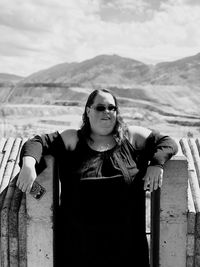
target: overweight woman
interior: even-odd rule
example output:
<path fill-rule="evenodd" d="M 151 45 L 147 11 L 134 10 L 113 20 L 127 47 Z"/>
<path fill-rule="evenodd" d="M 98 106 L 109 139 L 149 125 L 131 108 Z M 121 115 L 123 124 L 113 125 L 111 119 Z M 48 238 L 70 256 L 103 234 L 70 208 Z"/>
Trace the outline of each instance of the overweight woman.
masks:
<path fill-rule="evenodd" d="M 89 96 L 85 106 L 82 126 L 78 129 L 68 129 L 61 133 L 57 132 L 34 137 L 26 142 L 22 148 L 20 162 L 21 170 L 18 178 L 17 185 L 23 192 L 30 192 L 44 155 L 50 154 L 55 158 L 59 171 L 59 177 L 61 184 L 61 199 L 58 214 L 58 225 L 55 230 L 57 234 L 56 245 L 58 252 L 56 256 L 62 263 L 57 266 L 134 266 L 149 267 L 149 261 L 148 246 L 145 229 L 145 190 L 153 191 L 162 186 L 163 172 L 163 166 L 177 151 L 177 146 L 174 140 L 157 132 L 141 127 L 129 127 L 123 122 L 116 97 L 109 91 L 105 89 L 93 91 Z"/>

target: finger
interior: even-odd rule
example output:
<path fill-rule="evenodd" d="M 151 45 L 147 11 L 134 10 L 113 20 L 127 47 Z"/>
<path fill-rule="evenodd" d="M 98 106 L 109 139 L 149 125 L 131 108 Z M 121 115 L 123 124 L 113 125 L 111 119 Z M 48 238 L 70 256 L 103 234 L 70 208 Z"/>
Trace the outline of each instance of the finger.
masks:
<path fill-rule="evenodd" d="M 20 190 L 20 184 L 17 180 L 16 185 Z"/>
<path fill-rule="evenodd" d="M 20 189 L 21 189 L 22 192 L 25 192 L 26 187 L 24 186 L 26 185 L 22 185 Z"/>
<path fill-rule="evenodd" d="M 26 183 L 24 183 L 22 187 L 22 191 L 25 192 L 27 192 L 28 184 Z"/>
<path fill-rule="evenodd" d="M 18 186 L 19 188 L 21 180 L 18 176 L 18 178 L 16 182 L 16 186 Z"/>
<path fill-rule="evenodd" d="M 154 181 L 154 183 L 153 190 L 157 190 L 158 186 L 158 182 L 156 181 Z"/>
<path fill-rule="evenodd" d="M 26 188 L 26 192 L 29 193 L 30 193 L 32 186 L 32 184 L 27 184 Z"/>
<path fill-rule="evenodd" d="M 27 187 L 27 191 L 29 194 L 33 185 L 33 183 L 32 183 Z"/>
<path fill-rule="evenodd" d="M 151 178 L 150 181 L 150 192 L 153 192 L 154 184 L 154 179 Z"/>
<path fill-rule="evenodd" d="M 15 184 L 17 185 L 17 187 L 21 190 L 22 190 L 22 186 L 20 182 L 19 182 Z"/>
<path fill-rule="evenodd" d="M 19 185 L 21 186 L 18 186 L 18 187 L 23 193 L 23 186 Z"/>
<path fill-rule="evenodd" d="M 149 179 L 146 175 L 143 179 L 144 181 L 144 190 L 147 190 L 148 188 L 149 183 Z"/>
<path fill-rule="evenodd" d="M 159 179 L 160 178 L 156 177 L 154 179 L 154 185 L 153 189 L 156 190 L 157 190 L 159 181 Z"/>
<path fill-rule="evenodd" d="M 161 175 L 158 182 L 158 186 L 161 187 L 163 182 L 163 176 Z"/>
<path fill-rule="evenodd" d="M 16 185 L 19 185 L 24 182 L 23 180 L 23 176 L 21 176 L 19 175 L 16 182 Z"/>

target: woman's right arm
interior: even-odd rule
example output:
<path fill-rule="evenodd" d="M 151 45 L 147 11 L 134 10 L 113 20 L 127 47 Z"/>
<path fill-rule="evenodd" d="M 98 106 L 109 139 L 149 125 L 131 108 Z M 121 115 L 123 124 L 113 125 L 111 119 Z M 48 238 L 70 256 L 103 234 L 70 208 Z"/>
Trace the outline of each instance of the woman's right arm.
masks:
<path fill-rule="evenodd" d="M 56 143 L 61 143 L 62 145 L 61 137 L 60 137 L 58 132 L 53 133 L 41 135 L 41 136 L 38 135 L 32 138 L 27 140 L 24 144 L 21 150 L 20 157 L 19 165 L 21 168 L 16 185 L 24 192 L 30 192 L 32 186 L 37 176 L 37 172 L 36 171 L 37 167 L 39 167 L 41 162 L 42 156 L 46 154 L 53 154 L 54 156 Z M 63 144 L 62 147 L 64 147 Z"/>
<path fill-rule="evenodd" d="M 72 150 L 75 148 L 77 140 L 77 131 L 70 129 L 65 131 L 60 134 L 57 132 L 50 134 L 41 135 L 41 136 L 38 135 L 33 138 L 28 140 L 23 146 L 21 150 L 19 166 L 21 167 L 17 182 L 17 186 L 24 192 L 30 192 L 32 186 L 37 176 L 36 168 L 39 167 L 41 160 L 44 155 L 51 154 L 54 156 L 61 155 L 63 151 L 68 150 Z"/>

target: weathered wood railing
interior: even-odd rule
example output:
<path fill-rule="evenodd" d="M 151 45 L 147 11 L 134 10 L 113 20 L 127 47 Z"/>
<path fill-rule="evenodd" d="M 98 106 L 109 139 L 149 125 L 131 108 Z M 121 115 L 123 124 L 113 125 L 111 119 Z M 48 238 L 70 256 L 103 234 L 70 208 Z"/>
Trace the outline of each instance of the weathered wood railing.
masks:
<path fill-rule="evenodd" d="M 188 211 L 187 202 L 188 204 L 187 195 L 188 186 L 187 163 L 186 158 L 182 154 L 179 148 L 180 153 L 171 160 L 166 163 L 164 171 L 163 187 L 152 194 L 151 228 L 151 266 L 154 267 L 160 266 L 165 267 L 188 267 L 186 263 L 187 247 L 187 209 Z"/>
<path fill-rule="evenodd" d="M 55 203 L 58 199 L 55 193 L 57 185 L 54 182 L 54 160 L 50 156 L 45 158 L 46 166 L 45 170 L 38 176 L 37 181 L 46 188 L 46 194 L 39 200 L 34 199 L 30 194 L 24 195 L 16 186 L 16 176 L 19 171 L 18 161 L 20 148 L 25 140 L 20 138 L 2 138 L 0 141 L 0 247 L 0 266 L 10 267 L 14 266 L 25 267 L 49 267 L 53 266 L 55 261 L 54 252 L 54 207 Z M 162 188 L 154 192 L 151 199 L 151 262 L 151 267 L 195 267 L 200 266 L 200 192 L 199 188 L 200 174 L 200 139 L 182 139 L 177 141 L 179 148 L 179 153 L 166 163 L 164 174 L 164 180 Z"/>

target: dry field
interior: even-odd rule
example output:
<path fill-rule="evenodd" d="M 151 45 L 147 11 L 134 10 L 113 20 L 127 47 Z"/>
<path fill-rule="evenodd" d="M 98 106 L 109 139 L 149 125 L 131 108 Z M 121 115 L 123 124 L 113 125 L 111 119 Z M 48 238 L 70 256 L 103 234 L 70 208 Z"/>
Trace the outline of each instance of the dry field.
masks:
<path fill-rule="evenodd" d="M 16 136 L 25 137 L 30 137 L 36 134 L 47 133 L 55 131 L 61 131 L 68 128 L 80 128 L 82 115 L 84 110 L 84 106 L 66 106 L 23 104 L 9 104 L 1 107 L 0 114 L 0 137 L 11 137 L 9 136 L 18 137 Z M 136 100 L 134 103 L 134 107 L 129 106 L 121 108 L 121 113 L 125 121 L 130 125 L 137 125 L 159 130 L 162 133 L 171 135 L 173 137 L 180 138 L 190 136 L 199 137 L 200 133 L 200 121 L 198 115 L 193 115 L 175 116 L 169 111 L 162 112 L 162 109 L 154 108 L 153 106 L 146 108 L 147 103 L 143 102 L 144 108 L 141 107 L 141 100 L 138 107 Z"/>

